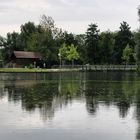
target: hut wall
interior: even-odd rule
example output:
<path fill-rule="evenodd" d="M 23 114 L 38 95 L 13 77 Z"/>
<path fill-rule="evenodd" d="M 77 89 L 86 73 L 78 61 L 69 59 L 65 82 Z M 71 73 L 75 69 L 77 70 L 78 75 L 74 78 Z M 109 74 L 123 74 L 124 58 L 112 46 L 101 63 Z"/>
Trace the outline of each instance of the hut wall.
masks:
<path fill-rule="evenodd" d="M 14 59 L 12 62 L 12 67 L 17 68 L 24 68 L 26 65 L 27 67 L 31 65 L 32 64 L 33 66 L 35 62 L 39 60 L 35 59 L 22 59 L 24 58 L 21 59 L 17 58 L 19 59 Z"/>

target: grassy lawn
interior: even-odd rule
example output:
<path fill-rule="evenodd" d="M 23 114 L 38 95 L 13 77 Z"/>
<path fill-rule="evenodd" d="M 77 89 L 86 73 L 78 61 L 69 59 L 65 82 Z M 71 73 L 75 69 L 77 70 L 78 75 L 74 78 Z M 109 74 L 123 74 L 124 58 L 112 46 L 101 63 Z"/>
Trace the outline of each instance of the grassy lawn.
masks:
<path fill-rule="evenodd" d="M 78 71 L 78 69 L 44 69 L 38 68 L 40 69 L 36 68 L 31 68 L 33 69 L 25 68 L 0 68 L 0 73 L 27 73 L 25 72 L 30 73 L 36 73 L 37 71 L 37 73 L 52 72 L 60 72 L 63 71 L 61 72 L 66 71 Z"/>
<path fill-rule="evenodd" d="M 20 73 L 25 72 L 47 72 L 47 69 L 39 69 L 35 68 L 31 69 L 27 68 L 0 68 L 0 72 L 22 72 Z"/>

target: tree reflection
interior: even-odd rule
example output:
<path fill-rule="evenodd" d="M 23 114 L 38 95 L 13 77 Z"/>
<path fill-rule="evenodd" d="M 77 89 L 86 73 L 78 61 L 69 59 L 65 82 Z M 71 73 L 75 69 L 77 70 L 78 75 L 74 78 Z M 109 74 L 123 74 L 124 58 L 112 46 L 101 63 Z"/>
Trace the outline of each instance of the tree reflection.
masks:
<path fill-rule="evenodd" d="M 127 93 L 124 89 L 127 87 L 127 83 L 120 82 L 114 83 L 105 81 L 103 82 L 98 82 L 98 84 L 95 80 L 95 82 L 87 82 L 86 85 L 85 97 L 86 97 L 87 108 L 88 112 L 92 115 L 93 114 L 95 115 L 97 108 L 98 110 L 98 106 L 101 102 L 108 106 L 112 104 L 116 105 L 118 107 L 120 116 L 121 117 L 123 118 L 126 117 L 128 111 L 133 100 L 133 97 L 134 95 L 132 91 L 134 87 L 130 86 L 133 88 L 129 89 L 129 87 Z"/>
<path fill-rule="evenodd" d="M 115 105 L 118 109 L 121 118 L 123 118 L 127 116 L 129 109 L 131 105 L 134 101 L 136 93 L 137 93 L 136 89 L 137 85 L 136 83 L 135 76 L 125 74 L 121 73 L 83 73 L 59 73 L 57 74 L 42 75 L 45 77 L 44 81 L 38 82 L 41 81 L 33 80 L 32 81 L 28 80 L 26 81 L 26 85 L 24 80 L 18 80 L 16 79 L 9 83 L 10 84 L 5 84 L 5 90 L 8 94 L 8 98 L 9 102 L 21 102 L 23 110 L 30 111 L 30 112 L 39 109 L 42 119 L 45 121 L 54 117 L 56 111 L 64 106 L 66 106 L 74 100 L 80 98 L 85 99 L 86 103 L 86 108 L 89 115 L 96 115 L 99 109 L 101 103 L 106 106 Z M 3 95 L 1 91 L 1 96 Z"/>
<path fill-rule="evenodd" d="M 136 113 L 135 111 L 137 122 L 138 122 L 137 135 L 136 137 L 137 139 L 138 140 L 140 139 L 140 88 L 137 89 L 136 100 Z"/>
<path fill-rule="evenodd" d="M 23 85 L 19 83 L 24 81 L 17 80 L 11 82 L 13 83 L 7 84 L 6 83 L 5 89 L 8 93 L 8 99 L 10 103 L 11 101 L 17 103 L 17 102 L 21 102 L 23 111 L 24 110 L 29 111 L 31 112 L 37 110 L 35 109 L 39 109 L 43 121 L 45 121 L 54 117 L 55 111 L 59 108 L 61 108 L 72 102 L 73 99 L 79 97 L 79 89 L 79 84 L 77 81 L 73 80 L 64 80 L 62 79 L 58 80 L 47 80 L 41 83 L 34 83 L 34 81 L 32 85 L 30 80 L 30 84 Z"/>

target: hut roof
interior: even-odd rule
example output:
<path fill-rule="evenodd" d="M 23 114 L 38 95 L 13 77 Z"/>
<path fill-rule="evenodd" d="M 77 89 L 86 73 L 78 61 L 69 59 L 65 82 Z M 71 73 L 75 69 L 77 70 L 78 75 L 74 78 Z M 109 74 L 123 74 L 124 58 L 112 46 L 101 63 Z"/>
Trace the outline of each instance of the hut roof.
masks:
<path fill-rule="evenodd" d="M 22 58 L 35 59 L 42 59 L 42 55 L 40 53 L 36 52 L 31 52 L 19 51 L 15 51 L 13 52 L 16 58 Z"/>

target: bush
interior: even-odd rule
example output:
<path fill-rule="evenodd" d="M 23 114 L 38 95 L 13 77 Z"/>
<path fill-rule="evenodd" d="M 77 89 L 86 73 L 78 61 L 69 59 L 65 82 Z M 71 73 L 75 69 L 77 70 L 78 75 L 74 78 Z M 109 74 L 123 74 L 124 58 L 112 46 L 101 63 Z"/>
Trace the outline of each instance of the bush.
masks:
<path fill-rule="evenodd" d="M 33 69 L 33 67 L 34 69 L 33 64 L 31 64 L 27 67 L 30 69 Z"/>

